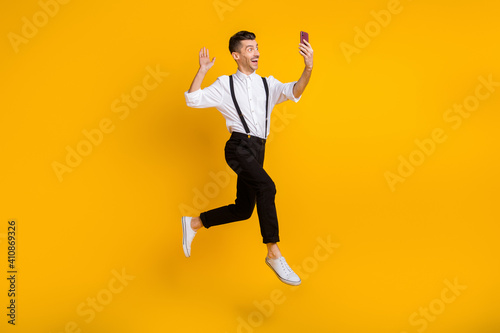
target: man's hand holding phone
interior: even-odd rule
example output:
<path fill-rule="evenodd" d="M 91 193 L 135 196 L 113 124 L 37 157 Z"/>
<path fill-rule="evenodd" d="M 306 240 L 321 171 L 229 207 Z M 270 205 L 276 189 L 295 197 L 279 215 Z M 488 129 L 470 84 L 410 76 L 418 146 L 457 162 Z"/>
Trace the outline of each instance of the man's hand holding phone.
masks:
<path fill-rule="evenodd" d="M 207 48 L 203 47 L 200 51 L 199 55 L 199 59 L 200 69 L 205 71 L 205 72 L 209 70 L 214 64 L 216 58 L 214 57 L 210 62 L 209 51 Z"/>
<path fill-rule="evenodd" d="M 304 58 L 306 69 L 312 70 L 313 64 L 313 50 L 309 42 L 309 37 L 308 33 L 301 31 L 300 33 L 300 37 L 299 52 Z"/>

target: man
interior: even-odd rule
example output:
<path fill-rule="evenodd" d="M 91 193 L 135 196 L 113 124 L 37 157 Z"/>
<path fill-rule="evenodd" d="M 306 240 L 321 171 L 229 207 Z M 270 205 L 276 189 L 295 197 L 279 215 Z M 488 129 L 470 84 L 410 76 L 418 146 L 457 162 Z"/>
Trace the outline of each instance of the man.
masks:
<path fill-rule="evenodd" d="M 237 173 L 237 194 L 235 203 L 202 213 L 197 217 L 182 217 L 183 237 L 183 247 L 186 258 L 190 256 L 192 240 L 201 227 L 208 228 L 212 226 L 243 220 L 250 218 L 256 203 L 261 233 L 268 252 L 265 261 L 282 282 L 292 285 L 299 285 L 302 281 L 288 265 L 277 244 L 279 237 L 278 223 L 275 202 L 276 187 L 273 181 L 263 168 L 266 137 L 269 132 L 271 111 L 275 105 L 288 100 L 298 102 L 309 81 L 313 65 L 313 51 L 310 44 L 305 40 L 299 44 L 299 53 L 304 57 L 305 69 L 298 81 L 283 84 L 272 76 L 263 79 L 256 72 L 260 56 L 254 33 L 241 30 L 230 38 L 229 49 L 238 66 L 237 72 L 230 76 L 221 76 L 209 87 L 200 90 L 201 84 L 208 70 L 214 65 L 215 57 L 210 61 L 208 48 L 201 48 L 199 55 L 200 67 L 189 89 L 184 95 L 188 106 L 198 108 L 215 107 L 222 113 L 231 136 L 225 147 L 225 157 L 227 164 Z"/>

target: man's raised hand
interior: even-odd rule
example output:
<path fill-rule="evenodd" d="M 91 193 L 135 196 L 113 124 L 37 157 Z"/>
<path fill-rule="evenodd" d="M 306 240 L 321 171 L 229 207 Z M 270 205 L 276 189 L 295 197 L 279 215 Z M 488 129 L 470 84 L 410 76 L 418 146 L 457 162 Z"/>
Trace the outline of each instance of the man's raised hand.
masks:
<path fill-rule="evenodd" d="M 211 62 L 209 56 L 209 51 L 207 48 L 203 47 L 200 51 L 199 56 L 200 69 L 207 71 L 213 66 L 216 58 L 214 57 Z"/>
<path fill-rule="evenodd" d="M 210 68 L 214 65 L 215 60 L 215 56 L 210 62 L 209 54 L 209 50 L 204 47 L 200 50 L 199 55 L 199 61 L 200 67 L 187 93 L 191 93 L 201 89 L 201 85 L 205 76 Z"/>

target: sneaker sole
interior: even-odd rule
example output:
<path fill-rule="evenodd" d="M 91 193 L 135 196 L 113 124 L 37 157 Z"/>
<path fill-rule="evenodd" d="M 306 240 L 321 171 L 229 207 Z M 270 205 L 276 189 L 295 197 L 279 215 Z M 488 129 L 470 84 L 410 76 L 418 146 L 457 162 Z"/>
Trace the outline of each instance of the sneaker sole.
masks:
<path fill-rule="evenodd" d="M 183 215 L 182 219 L 183 237 L 183 247 L 184 253 L 186 257 L 190 257 L 189 248 L 188 250 L 187 243 L 187 233 L 185 217 Z"/>
<path fill-rule="evenodd" d="M 285 279 L 280 276 L 275 270 L 272 266 L 266 259 L 265 261 L 268 266 L 269 266 L 279 279 L 281 281 L 286 284 L 294 286 L 297 286 L 301 284 L 301 281 L 296 282 L 288 280 Z"/>

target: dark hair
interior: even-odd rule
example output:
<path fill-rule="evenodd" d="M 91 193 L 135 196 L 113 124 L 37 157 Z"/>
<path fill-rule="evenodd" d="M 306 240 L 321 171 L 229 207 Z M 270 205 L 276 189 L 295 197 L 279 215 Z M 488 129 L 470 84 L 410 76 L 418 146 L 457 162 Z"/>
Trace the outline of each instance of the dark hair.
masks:
<path fill-rule="evenodd" d="M 246 31 L 240 31 L 235 34 L 230 38 L 229 43 L 229 49 L 231 53 L 234 52 L 238 52 L 240 47 L 240 42 L 243 40 L 255 40 L 256 37 L 254 33 Z"/>

